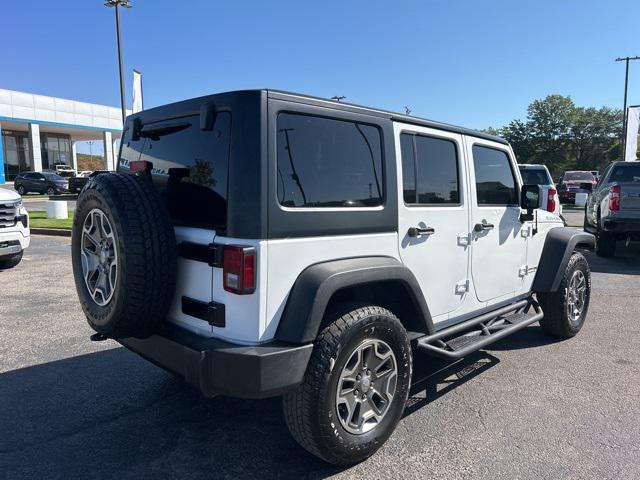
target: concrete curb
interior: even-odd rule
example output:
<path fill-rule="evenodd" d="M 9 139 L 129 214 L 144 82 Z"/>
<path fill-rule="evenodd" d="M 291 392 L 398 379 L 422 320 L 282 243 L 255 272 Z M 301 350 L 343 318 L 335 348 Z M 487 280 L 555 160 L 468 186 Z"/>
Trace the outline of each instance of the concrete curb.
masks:
<path fill-rule="evenodd" d="M 46 228 L 34 228 L 30 228 L 30 233 L 36 235 L 49 235 L 54 236 L 71 237 L 72 230 L 68 229 Z"/>

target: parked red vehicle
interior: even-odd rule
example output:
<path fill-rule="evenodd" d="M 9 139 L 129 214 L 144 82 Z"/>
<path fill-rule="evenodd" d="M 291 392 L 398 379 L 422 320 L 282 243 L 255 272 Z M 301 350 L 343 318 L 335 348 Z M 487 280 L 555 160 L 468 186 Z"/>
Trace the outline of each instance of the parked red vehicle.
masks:
<path fill-rule="evenodd" d="M 558 185 L 558 192 L 561 203 L 575 203 L 575 194 L 579 192 L 585 192 L 590 193 L 597 183 L 596 177 L 589 171 L 566 171 L 560 178 Z"/>

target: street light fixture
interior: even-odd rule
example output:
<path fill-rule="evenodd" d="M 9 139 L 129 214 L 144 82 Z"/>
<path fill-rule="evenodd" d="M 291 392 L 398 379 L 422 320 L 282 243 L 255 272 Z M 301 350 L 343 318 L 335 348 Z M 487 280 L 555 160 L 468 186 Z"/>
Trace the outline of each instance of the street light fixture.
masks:
<path fill-rule="evenodd" d="M 111 8 L 112 6 L 115 10 L 116 27 L 117 37 L 118 58 L 119 66 L 120 94 L 121 99 L 122 121 L 124 127 L 124 122 L 126 117 L 125 100 L 124 85 L 123 68 L 122 55 L 121 38 L 119 12 L 119 7 L 131 8 L 130 0 L 106 0 L 104 5 Z"/>

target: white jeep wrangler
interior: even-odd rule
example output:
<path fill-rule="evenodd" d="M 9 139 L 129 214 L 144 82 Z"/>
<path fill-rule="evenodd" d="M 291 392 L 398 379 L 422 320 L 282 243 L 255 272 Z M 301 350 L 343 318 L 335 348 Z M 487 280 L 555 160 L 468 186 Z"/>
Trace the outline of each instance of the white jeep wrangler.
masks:
<path fill-rule="evenodd" d="M 207 396 L 220 394 L 255 399 L 283 395 L 285 419 L 295 439 L 310 452 L 333 464 L 355 463 L 373 454 L 389 437 L 402 416 L 411 383 L 415 352 L 455 360 L 538 321 L 547 333 L 570 338 L 582 328 L 589 305 L 590 273 L 587 261 L 576 249 L 594 249 L 593 235 L 565 228 L 559 216 L 541 209 L 539 186 L 522 184 L 514 153 L 505 140 L 475 131 L 398 114 L 272 90 L 226 92 L 135 113 L 126 120 L 117 172 L 91 178 L 78 199 L 72 239 L 73 267 L 79 298 L 96 340 L 112 338 L 152 362 L 180 376 Z"/>
<path fill-rule="evenodd" d="M 23 205 L 22 200 L 19 194 L 11 190 L 0 188 L 0 270 L 5 269 L 12 268 L 18 265 L 22 259 L 24 250 L 30 245 L 29 215 Z"/>

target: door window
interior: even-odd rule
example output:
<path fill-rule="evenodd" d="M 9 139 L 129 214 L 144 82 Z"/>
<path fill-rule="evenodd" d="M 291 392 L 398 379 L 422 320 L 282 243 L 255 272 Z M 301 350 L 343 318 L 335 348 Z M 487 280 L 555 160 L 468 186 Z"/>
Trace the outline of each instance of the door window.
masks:
<path fill-rule="evenodd" d="M 473 159 L 474 163 L 477 201 L 478 205 L 501 206 L 518 205 L 517 188 L 515 179 L 508 155 L 505 151 L 479 145 L 473 145 Z"/>
<path fill-rule="evenodd" d="M 404 202 L 409 205 L 460 204 L 458 162 L 456 144 L 450 140 L 422 135 L 403 133 L 401 137 L 401 150 L 403 166 L 403 192 Z"/>

